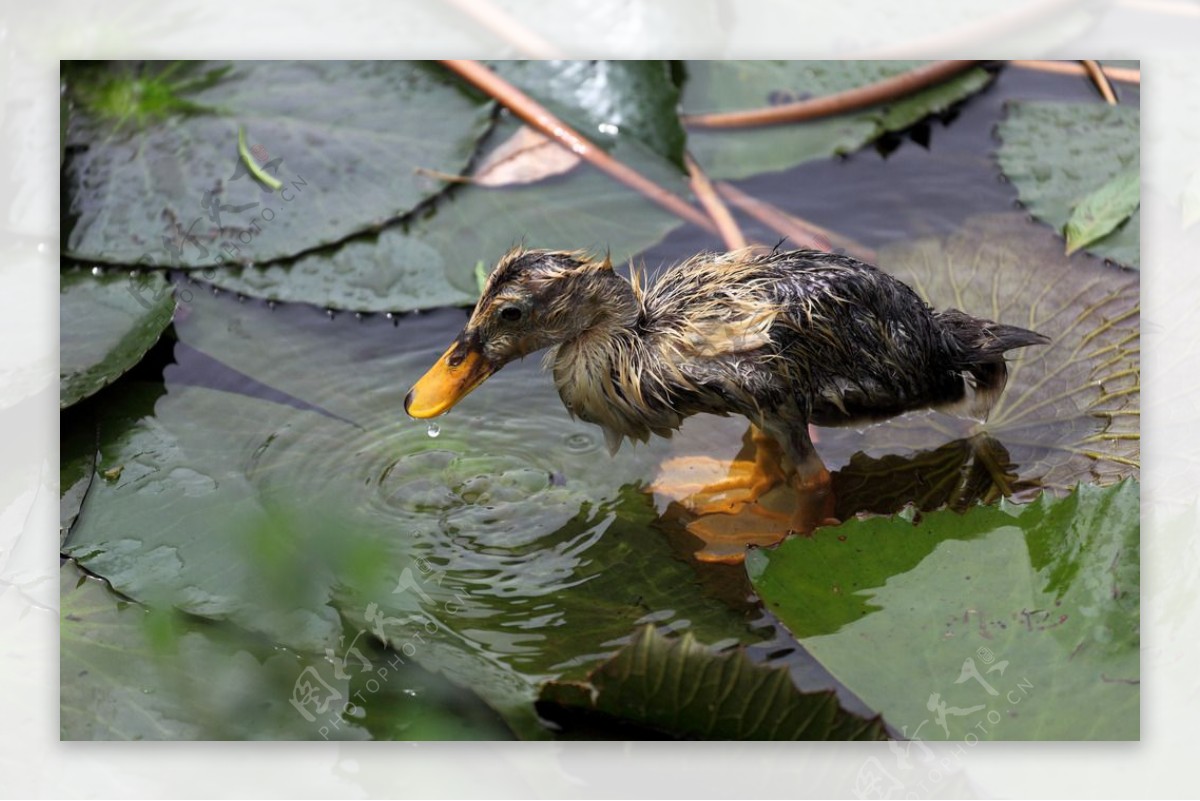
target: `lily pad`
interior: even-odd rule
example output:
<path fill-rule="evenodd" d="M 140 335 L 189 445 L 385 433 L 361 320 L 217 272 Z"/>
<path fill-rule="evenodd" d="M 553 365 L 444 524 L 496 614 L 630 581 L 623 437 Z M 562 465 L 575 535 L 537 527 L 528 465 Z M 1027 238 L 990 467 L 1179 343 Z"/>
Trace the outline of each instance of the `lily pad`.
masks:
<path fill-rule="evenodd" d="M 490 123 L 491 105 L 436 65 L 418 62 L 254 61 L 229 65 L 208 63 L 117 65 L 68 70 L 67 90 L 72 98 L 64 169 L 63 250 L 71 256 L 96 261 L 189 268 L 276 260 L 330 244 L 405 214 L 443 189 L 445 183 L 416 172 L 418 167 L 452 174 L 461 172 Z M 252 159 L 284 186 L 275 193 L 254 179 L 238 150 L 239 131 L 243 129 Z"/>
<path fill-rule="evenodd" d="M 915 523 L 906 517 L 868 518 L 817 531 L 812 538 L 792 538 L 773 551 L 752 551 L 745 562 L 753 584 L 765 602 L 826 668 L 907 737 L 926 740 L 1021 739 L 1137 739 L 1139 731 L 1139 502 L 1137 482 L 1127 481 L 1112 487 L 1081 485 L 1064 499 L 1043 495 L 1034 503 L 975 507 L 964 514 L 946 510 L 927 514 Z"/>
<path fill-rule="evenodd" d="M 61 428 L 60 459 L 60 545 L 76 518 L 88 488 L 93 480 L 97 446 L 95 423 L 89 414 L 85 420 L 78 420 L 71 426 L 64 421 Z"/>
<path fill-rule="evenodd" d="M 308 654 L 338 648 L 342 620 L 389 644 L 395 652 L 476 691 L 523 736 L 548 736 L 531 711 L 539 683 L 593 665 L 618 648 L 637 624 L 648 622 L 722 644 L 759 641 L 767 632 L 750 628 L 747 610 L 732 608 L 701 590 L 695 565 L 676 558 L 668 539 L 648 530 L 655 513 L 638 484 L 649 482 L 666 448 L 663 441 L 608 457 L 599 430 L 568 418 L 549 378 L 533 363 L 511 365 L 462 402 L 430 438 L 425 425 L 404 419 L 401 402 L 409 386 L 438 356 L 466 319 L 461 311 L 444 311 L 409 319 L 329 317 L 306 306 L 267 306 L 197 291 L 179 314 L 176 363 L 166 373 L 166 394 L 148 402 L 133 397 L 134 385 L 107 405 L 115 412 L 101 419 L 98 472 L 64 550 L 135 599 L 231 623 Z"/>
<path fill-rule="evenodd" d="M 380 233 L 360 236 L 331 251 L 309 254 L 291 263 L 216 270 L 211 280 L 218 286 L 241 294 L 281 301 L 302 301 L 330 308 L 363 311 L 404 311 L 453 305 L 472 305 L 480 292 L 474 269 L 481 262 L 489 268 L 510 248 L 524 241 L 527 246 L 608 251 L 617 262 L 630 258 L 659 241 L 681 221 L 641 195 L 586 165 L 567 175 L 530 185 L 495 189 L 478 186 L 460 186 L 420 220 L 391 226 Z M 687 194 L 686 183 L 670 167 L 635 142 L 620 141 L 613 154 L 678 194 Z M 511 121 L 498 129 L 495 141 L 505 143 L 518 126 Z"/>
<path fill-rule="evenodd" d="M 1064 230 L 1067 241 L 1067 254 L 1072 253 L 1103 238 L 1128 219 L 1140 204 L 1139 177 L 1136 170 L 1127 170 L 1120 173 L 1098 189 L 1090 193 L 1075 205 Z"/>
<path fill-rule="evenodd" d="M 975 67 L 938 84 L 889 103 L 833 117 L 799 123 L 743 129 L 720 129 L 692 128 L 688 134 L 688 149 L 712 177 L 734 179 L 787 169 L 807 161 L 851 153 L 889 132 L 905 129 L 931 114 L 937 113 L 981 90 L 991 79 L 986 71 Z M 753 61 L 700 61 L 687 63 L 688 78 L 682 102 L 686 114 L 739 111 L 835 94 L 908 72 L 924 63 L 919 61 L 835 61 L 811 62 Z"/>
<path fill-rule="evenodd" d="M 1120 176 L 1137 176 L 1140 165 L 1140 117 L 1138 109 L 1097 103 L 1010 102 L 1007 116 L 996 131 L 1003 143 L 997 152 L 998 165 L 1018 189 L 1021 202 L 1040 220 L 1063 232 L 1077 208 L 1097 202 L 1095 195 Z M 1109 232 L 1084 245 L 1089 252 L 1134 268 L 1140 264 L 1140 214 L 1135 204 L 1136 192 L 1129 184 L 1130 177 L 1115 194 L 1120 203 L 1106 203 L 1112 216 L 1120 216 Z"/>
<path fill-rule="evenodd" d="M 683 152 L 686 135 L 680 123 L 677 110 L 681 93 L 672 79 L 670 62 L 629 60 L 569 61 L 522 60 L 496 62 L 492 65 L 498 74 L 527 93 L 590 141 L 609 151 L 621 138 L 636 140 L 660 157 L 675 165 L 680 173 L 684 173 Z"/>
<path fill-rule="evenodd" d="M 752 663 L 740 648 L 721 654 L 697 642 L 690 632 L 669 640 L 650 626 L 642 627 L 632 641 L 580 682 L 550 682 L 542 688 L 537 706 L 539 713 L 571 731 L 599 725 L 622 731 L 645 729 L 660 736 L 730 740 L 883 740 L 887 737 L 880 717 L 867 719 L 841 708 L 833 691 L 805 693 L 796 689 L 787 670 Z"/>
<path fill-rule="evenodd" d="M 229 627 L 193 621 L 167 610 L 151 610 L 117 596 L 99 580 L 81 573 L 69 562 L 61 568 L 60 737 L 65 740 L 157 740 L 255 738 L 291 739 L 301 735 L 305 722 L 289 704 L 294 677 L 313 661 L 273 648 Z"/>
<path fill-rule="evenodd" d="M 306 656 L 275 645 L 228 624 L 190 618 L 168 609 L 151 609 L 117 596 L 100 580 L 83 574 L 69 561 L 60 570 L 61 598 L 60 733 L 63 740 L 298 739 L 362 739 L 371 736 L 393 739 L 503 739 L 511 735 L 495 715 L 472 696 L 382 648 L 362 644 L 368 670 L 358 661 L 335 673 L 325 657 Z M 348 699 L 357 699 L 355 720 L 346 722 L 337 717 Z M 337 708 L 321 717 L 310 712 L 336 695 Z"/>
<path fill-rule="evenodd" d="M 157 341 L 171 321 L 175 303 L 171 288 L 161 275 L 150 273 L 131 276 L 126 273 L 110 273 L 98 276 L 77 268 L 65 270 L 61 275 L 60 294 L 60 406 L 66 408 L 93 394 L 114 381 L 136 364 Z"/>
<path fill-rule="evenodd" d="M 941 413 L 914 413 L 870 428 L 856 437 L 856 445 L 874 460 L 890 455 L 907 456 L 937 449 L 956 439 L 972 439 L 959 452 L 963 460 L 980 459 L 1004 496 L 1038 486 L 1063 494 L 1081 481 L 1108 485 L 1138 474 L 1140 461 L 1140 367 L 1139 290 L 1137 273 L 1098 263 L 1065 258 L 1057 235 L 1014 214 L 975 217 L 948 238 L 928 238 L 883 249 L 879 255 L 880 266 L 910 285 L 935 308 L 955 307 L 974 315 L 1035 330 L 1051 338 L 1051 344 L 1010 352 L 1008 384 L 985 423 L 976 424 Z M 938 456 L 952 459 L 941 470 L 954 470 L 954 455 L 947 449 Z"/>

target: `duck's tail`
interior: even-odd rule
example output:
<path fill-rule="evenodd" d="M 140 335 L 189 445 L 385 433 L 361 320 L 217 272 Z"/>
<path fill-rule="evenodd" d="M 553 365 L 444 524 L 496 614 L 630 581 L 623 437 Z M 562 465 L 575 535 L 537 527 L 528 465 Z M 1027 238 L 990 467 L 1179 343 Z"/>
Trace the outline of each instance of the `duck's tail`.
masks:
<path fill-rule="evenodd" d="M 956 309 L 949 309 L 936 313 L 944 328 L 960 345 L 963 358 L 961 368 L 968 387 L 967 394 L 954 411 L 960 411 L 977 420 L 984 421 L 1006 385 L 1008 372 L 1004 356 L 1007 351 L 1027 346 L 1049 344 L 1050 338 L 1030 330 L 974 317 Z"/>

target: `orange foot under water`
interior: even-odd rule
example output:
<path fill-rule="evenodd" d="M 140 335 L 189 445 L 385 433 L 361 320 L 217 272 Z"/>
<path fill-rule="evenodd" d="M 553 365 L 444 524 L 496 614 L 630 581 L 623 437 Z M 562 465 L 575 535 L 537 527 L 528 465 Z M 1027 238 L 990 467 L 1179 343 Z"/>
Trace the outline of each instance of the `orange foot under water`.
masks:
<path fill-rule="evenodd" d="M 787 476 L 781 466 L 781 454 L 776 441 L 752 427 L 743 450 L 733 462 L 705 456 L 680 457 L 666 461 L 651 489 L 656 494 L 679 504 L 695 517 L 686 523 L 686 529 L 705 544 L 694 555 L 700 561 L 736 564 L 744 561 L 746 547 L 774 545 L 794 531 L 807 534 L 819 525 L 838 522 L 833 518 L 834 503 L 829 473 L 817 458 Z"/>

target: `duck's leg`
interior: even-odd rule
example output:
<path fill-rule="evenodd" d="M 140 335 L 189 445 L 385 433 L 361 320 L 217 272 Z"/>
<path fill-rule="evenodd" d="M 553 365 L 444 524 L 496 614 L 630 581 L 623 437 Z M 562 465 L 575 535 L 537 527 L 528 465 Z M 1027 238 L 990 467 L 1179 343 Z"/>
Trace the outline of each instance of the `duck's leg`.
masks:
<path fill-rule="evenodd" d="M 791 519 L 791 527 L 794 532 L 807 534 L 819 525 L 837 522 L 834 516 L 835 505 L 830 474 L 813 445 L 806 424 L 778 430 L 778 434 L 794 467 L 790 482 L 796 493 L 796 500 Z"/>
<path fill-rule="evenodd" d="M 745 504 L 752 503 L 784 480 L 780 462 L 782 451 L 777 440 L 753 424 L 744 439 L 744 444 L 734 461 L 729 462 L 705 456 L 688 456 L 671 459 L 663 464 L 661 473 L 652 486 L 652 491 L 675 499 L 694 514 L 736 514 Z"/>
<path fill-rule="evenodd" d="M 789 491 L 770 494 L 759 503 L 745 503 L 731 513 L 703 515 L 686 524 L 687 530 L 704 542 L 704 547 L 696 552 L 695 557 L 700 561 L 738 563 L 744 560 L 746 546 L 752 545 L 773 545 L 792 532 L 806 534 L 820 525 L 835 522 L 831 477 L 812 444 L 806 424 L 790 427 L 772 427 L 775 437 L 766 432 L 758 432 L 759 438 L 781 443 L 794 468 L 789 477 Z"/>

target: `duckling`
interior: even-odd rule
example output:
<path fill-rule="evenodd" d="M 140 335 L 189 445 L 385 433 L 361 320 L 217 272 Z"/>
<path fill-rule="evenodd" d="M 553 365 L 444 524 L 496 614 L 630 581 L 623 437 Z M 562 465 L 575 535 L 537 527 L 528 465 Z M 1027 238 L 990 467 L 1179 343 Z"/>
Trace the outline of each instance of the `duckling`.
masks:
<path fill-rule="evenodd" d="M 789 473 L 802 501 L 794 516 L 794 528 L 809 529 L 832 509 L 829 475 L 810 438 L 809 426 L 857 425 L 924 408 L 941 408 L 983 420 L 1006 384 L 1005 352 L 1050 341 L 1034 331 L 977 318 L 955 309 L 934 311 L 910 287 L 879 269 L 849 257 L 811 250 L 761 252 L 749 249 L 720 254 L 704 253 L 669 268 L 651 282 L 635 269 L 627 281 L 610 264 L 582 252 L 516 248 L 500 259 L 462 333 L 405 397 L 405 411 L 415 419 L 442 415 L 509 361 L 546 348 L 555 384 L 569 414 L 601 427 L 613 453 L 625 438 L 644 442 L 651 434 L 668 437 L 692 414 L 741 415 L 752 421 L 757 457 L 698 494 L 692 510 L 700 514 L 734 511 L 726 495 L 737 488 L 739 504 L 754 501 Z"/>

